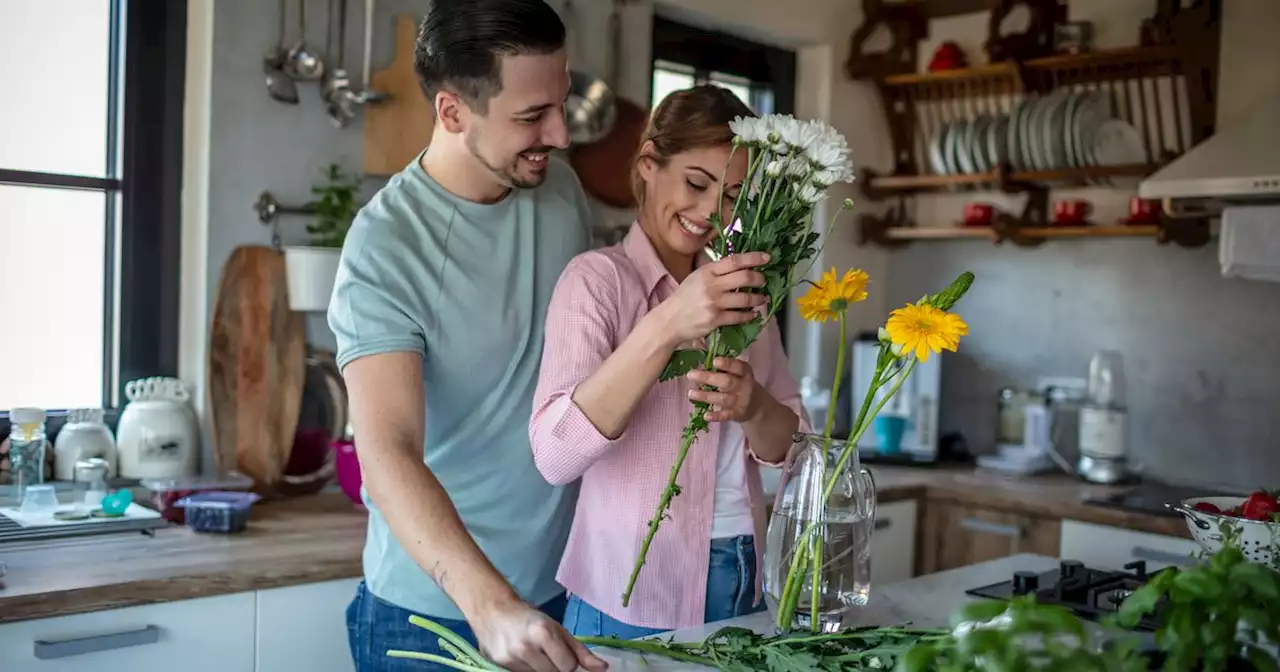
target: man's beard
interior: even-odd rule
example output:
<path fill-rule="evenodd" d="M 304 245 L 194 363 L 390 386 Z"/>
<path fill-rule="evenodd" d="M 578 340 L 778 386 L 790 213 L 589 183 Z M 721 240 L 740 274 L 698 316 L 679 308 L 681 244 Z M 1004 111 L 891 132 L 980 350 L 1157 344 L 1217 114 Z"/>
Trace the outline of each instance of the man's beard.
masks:
<path fill-rule="evenodd" d="M 519 155 L 506 167 L 497 166 L 489 161 L 479 150 L 478 135 L 474 134 L 467 137 L 465 144 L 472 155 L 502 184 L 510 188 L 526 189 L 538 187 L 545 181 L 546 175 L 545 169 L 528 178 L 522 178 L 517 173 Z M 531 148 L 524 152 L 550 153 L 551 147 Z"/>

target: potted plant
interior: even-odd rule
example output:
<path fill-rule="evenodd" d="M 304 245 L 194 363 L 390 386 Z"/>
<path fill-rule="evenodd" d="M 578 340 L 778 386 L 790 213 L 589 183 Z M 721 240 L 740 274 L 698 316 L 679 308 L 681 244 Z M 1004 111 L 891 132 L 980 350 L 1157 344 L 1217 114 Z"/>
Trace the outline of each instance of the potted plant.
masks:
<path fill-rule="evenodd" d="M 341 249 L 347 233 L 360 207 L 356 200 L 362 183 L 358 175 L 347 175 L 338 164 L 331 164 L 324 169 L 325 183 L 312 187 L 312 193 L 319 198 L 307 204 L 315 218 L 307 227 L 311 244 L 306 246 L 289 246 L 284 249 L 290 307 L 296 311 L 323 311 L 327 309 L 332 291 L 340 258 Z"/>

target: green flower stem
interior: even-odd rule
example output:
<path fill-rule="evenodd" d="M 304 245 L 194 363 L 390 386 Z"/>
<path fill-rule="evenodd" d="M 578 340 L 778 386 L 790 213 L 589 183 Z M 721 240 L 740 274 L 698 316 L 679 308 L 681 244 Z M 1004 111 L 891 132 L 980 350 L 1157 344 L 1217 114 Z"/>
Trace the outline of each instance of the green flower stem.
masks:
<path fill-rule="evenodd" d="M 870 404 L 879 388 L 886 382 L 883 366 L 879 367 L 870 386 L 853 433 L 842 452 L 831 477 L 824 489 L 821 501 L 824 506 L 839 479 L 840 475 L 856 448 L 858 441 L 886 403 L 896 394 L 917 363 L 914 357 L 907 365 L 890 390 L 872 409 Z M 780 600 L 776 623 L 778 627 L 785 630 L 790 627 L 807 572 L 798 571 L 807 561 L 806 550 L 815 545 L 820 553 L 820 544 L 812 543 L 797 545 Z M 814 557 L 813 591 L 814 600 L 811 604 L 811 628 L 816 628 L 818 603 L 816 599 L 820 577 L 818 573 L 820 554 Z M 817 536 L 819 521 L 813 521 L 808 524 L 800 537 L 811 538 Z M 830 417 L 825 438 L 830 439 Z M 842 373 L 838 371 L 837 382 Z M 842 338 L 841 351 L 844 345 Z"/>
<path fill-rule="evenodd" d="M 469 665 L 437 655 L 412 651 L 394 650 L 388 650 L 386 653 L 387 657 L 420 660 L 438 664 L 465 672 L 490 672 L 503 669 L 496 667 L 482 667 Z"/>
<path fill-rule="evenodd" d="M 671 644 L 661 644 L 644 640 L 624 640 L 613 637 L 593 636 L 580 636 L 576 638 L 585 645 L 633 651 L 658 655 L 677 660 L 716 667 L 715 661 L 709 658 L 686 652 L 673 649 Z"/>
<path fill-rule="evenodd" d="M 408 619 L 411 624 L 429 631 L 438 636 L 442 641 L 452 645 L 462 652 L 468 657 L 482 665 L 487 663 L 487 667 L 477 668 L 493 671 L 502 671 L 500 667 L 488 662 L 486 658 L 467 641 L 449 629 L 435 622 L 417 615 L 411 615 Z"/>
<path fill-rule="evenodd" d="M 679 473 L 691 447 L 700 432 L 693 429 L 696 418 L 705 414 L 707 408 L 705 404 L 695 403 L 689 423 L 686 427 L 680 450 L 670 472 L 668 480 L 660 499 L 654 515 L 649 522 L 645 537 L 632 572 L 621 598 L 622 606 L 627 607 L 636 582 L 646 560 L 648 550 L 657 531 L 670 506 L 671 501 L 680 491 L 676 483 Z M 710 371 L 715 371 L 713 364 L 718 346 L 718 331 L 713 331 L 708 339 L 707 353 L 703 369 Z"/>

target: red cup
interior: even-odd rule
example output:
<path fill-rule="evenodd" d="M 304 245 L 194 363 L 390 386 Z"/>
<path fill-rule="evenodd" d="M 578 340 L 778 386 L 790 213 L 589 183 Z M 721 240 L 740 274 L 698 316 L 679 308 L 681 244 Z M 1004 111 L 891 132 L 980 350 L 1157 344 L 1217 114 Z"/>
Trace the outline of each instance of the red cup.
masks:
<path fill-rule="evenodd" d="M 1085 224 L 1088 216 L 1092 210 L 1091 204 L 1087 201 L 1081 200 L 1062 200 L 1054 203 L 1054 224 L 1061 225 L 1081 225 Z"/>
<path fill-rule="evenodd" d="M 1159 201 L 1151 199 L 1145 199 L 1135 196 L 1130 199 L 1129 208 L 1129 217 L 1126 223 L 1138 225 L 1158 223 L 1160 216 L 1160 205 Z"/>
<path fill-rule="evenodd" d="M 992 225 L 994 217 L 994 209 L 992 205 L 987 203 L 968 203 L 964 205 L 963 222 L 964 226 L 979 227 Z"/>

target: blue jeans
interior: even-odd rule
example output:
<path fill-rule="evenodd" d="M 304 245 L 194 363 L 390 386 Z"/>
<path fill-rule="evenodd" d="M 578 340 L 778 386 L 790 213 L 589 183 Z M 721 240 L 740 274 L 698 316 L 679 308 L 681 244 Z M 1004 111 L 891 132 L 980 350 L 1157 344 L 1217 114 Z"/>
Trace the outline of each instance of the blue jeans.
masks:
<path fill-rule="evenodd" d="M 704 616 L 705 623 L 757 613 L 767 609 L 764 602 L 754 606 L 756 577 L 756 566 L 754 536 L 745 535 L 731 538 L 713 539 L 711 543 Z M 659 633 L 667 630 L 633 626 L 614 619 L 596 609 L 576 595 L 570 595 L 565 610 L 564 627 L 575 636 L 613 636 L 625 639 L 634 639 Z"/>
<path fill-rule="evenodd" d="M 435 634 L 409 623 L 408 618 L 414 613 L 374 596 L 362 580 L 346 611 L 349 644 L 356 672 L 421 672 L 425 670 L 452 670 L 448 667 L 424 661 L 388 657 L 385 652 L 394 649 L 434 654 L 452 660 L 452 656 L 440 648 Z M 435 621 L 476 646 L 475 635 L 465 621 L 430 617 Z M 562 594 L 539 608 L 551 618 L 559 622 L 563 617 L 566 599 Z"/>

